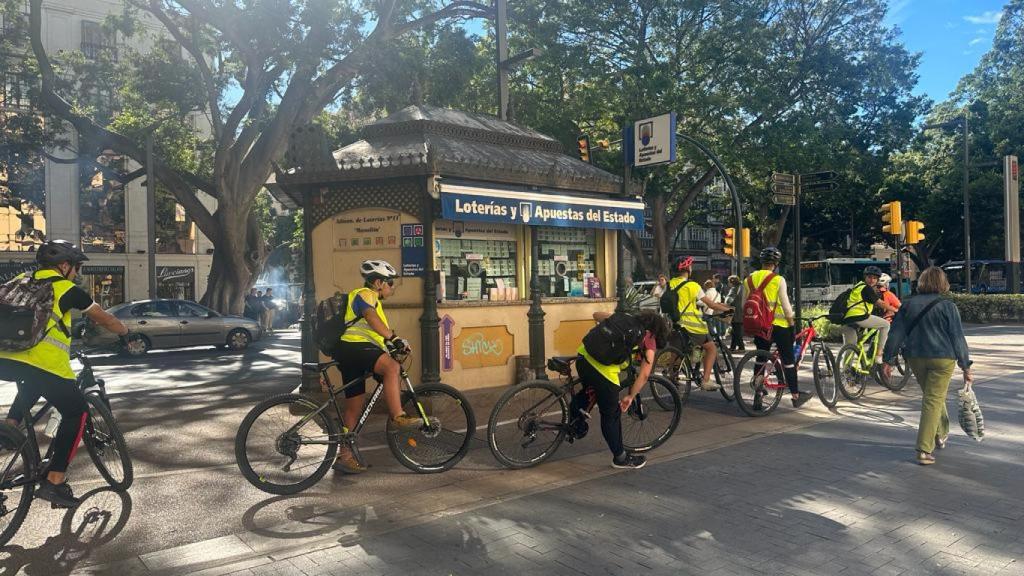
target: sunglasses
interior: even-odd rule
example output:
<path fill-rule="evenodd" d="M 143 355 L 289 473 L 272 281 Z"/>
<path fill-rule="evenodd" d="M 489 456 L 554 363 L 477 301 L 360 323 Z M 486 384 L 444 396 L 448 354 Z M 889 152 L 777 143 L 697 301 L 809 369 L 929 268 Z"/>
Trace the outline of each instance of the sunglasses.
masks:
<path fill-rule="evenodd" d="M 384 281 L 389 287 L 393 287 L 394 285 L 394 279 L 389 279 Z"/>

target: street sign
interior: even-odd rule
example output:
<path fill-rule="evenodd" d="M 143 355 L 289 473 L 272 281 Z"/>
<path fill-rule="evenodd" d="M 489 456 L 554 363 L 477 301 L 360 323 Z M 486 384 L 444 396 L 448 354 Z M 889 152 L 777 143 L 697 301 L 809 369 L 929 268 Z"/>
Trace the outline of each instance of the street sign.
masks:
<path fill-rule="evenodd" d="M 796 179 L 795 175 L 786 173 L 772 173 L 772 182 L 781 184 L 796 185 Z"/>
<path fill-rule="evenodd" d="M 804 193 L 829 192 L 837 190 L 839 186 L 836 182 L 828 181 L 822 181 L 824 182 L 819 182 L 808 184 L 801 183 L 801 192 Z"/>
<path fill-rule="evenodd" d="M 796 195 L 796 186 L 793 184 L 788 184 L 775 182 L 771 185 L 771 189 L 774 194 L 787 195 Z"/>
<path fill-rule="evenodd" d="M 835 180 L 839 175 L 834 171 L 822 171 L 820 172 L 805 174 L 801 175 L 801 184 L 807 184 L 830 181 Z"/>
<path fill-rule="evenodd" d="M 648 166 L 672 162 L 676 160 L 676 116 L 673 112 L 655 117 L 639 120 L 634 123 L 633 132 L 632 158 L 627 158 L 635 167 Z"/>
<path fill-rule="evenodd" d="M 780 194 L 773 194 L 773 202 L 778 205 L 783 205 L 796 206 L 796 195 Z"/>

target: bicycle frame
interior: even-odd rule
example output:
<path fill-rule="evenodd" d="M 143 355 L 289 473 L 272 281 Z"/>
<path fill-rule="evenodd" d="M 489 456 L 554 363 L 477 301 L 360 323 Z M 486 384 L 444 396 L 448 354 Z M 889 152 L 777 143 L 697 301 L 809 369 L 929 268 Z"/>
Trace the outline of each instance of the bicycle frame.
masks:
<path fill-rule="evenodd" d="M 860 374 L 869 374 L 874 359 L 877 353 L 879 338 L 878 330 L 874 328 L 861 329 L 857 343 L 858 357 L 852 368 Z"/>
<path fill-rule="evenodd" d="M 811 320 L 806 320 L 808 326 L 797 333 L 794 339 L 796 343 L 800 344 L 800 352 L 799 356 L 795 357 L 795 366 L 799 369 L 803 359 L 809 350 L 814 351 L 822 347 L 823 345 L 820 340 Z M 785 383 L 781 381 L 769 382 L 767 376 L 782 368 L 781 357 L 777 347 L 771 353 L 769 359 L 765 362 L 764 366 L 773 365 L 772 371 L 765 373 L 765 389 L 774 390 L 787 387 Z M 762 366 L 761 370 L 766 369 Z"/>

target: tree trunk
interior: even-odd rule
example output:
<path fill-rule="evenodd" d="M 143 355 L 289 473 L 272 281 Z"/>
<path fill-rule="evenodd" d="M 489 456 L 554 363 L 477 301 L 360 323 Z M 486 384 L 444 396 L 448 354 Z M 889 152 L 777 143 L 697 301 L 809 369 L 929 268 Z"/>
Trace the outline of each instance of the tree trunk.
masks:
<path fill-rule="evenodd" d="M 214 216 L 219 227 L 211 239 L 214 245 L 213 261 L 206 292 L 201 300 L 203 304 L 224 313 L 239 314 L 243 312 L 245 295 L 256 282 L 268 255 L 266 244 L 261 234 L 257 215 L 253 209 L 255 200 L 247 201 L 226 201 L 219 204 Z"/>
<path fill-rule="evenodd" d="M 783 206 L 781 212 L 766 237 L 766 246 L 778 246 L 782 239 L 783 234 L 788 218 L 790 211 L 790 206 Z"/>

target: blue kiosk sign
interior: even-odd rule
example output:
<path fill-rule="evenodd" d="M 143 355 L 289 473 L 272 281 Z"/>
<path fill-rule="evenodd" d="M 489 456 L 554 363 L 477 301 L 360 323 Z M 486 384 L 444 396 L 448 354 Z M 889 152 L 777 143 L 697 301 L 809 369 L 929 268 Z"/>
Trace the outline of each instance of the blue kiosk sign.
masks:
<path fill-rule="evenodd" d="M 494 222 L 540 226 L 616 229 L 621 230 L 642 230 L 644 226 L 644 204 L 641 200 L 581 197 L 457 184 L 441 183 L 440 196 L 443 217 L 452 220 Z"/>

